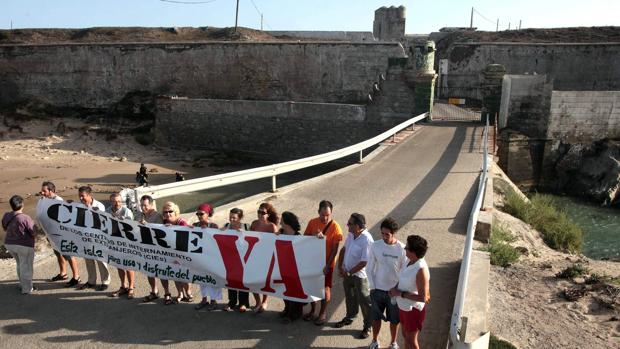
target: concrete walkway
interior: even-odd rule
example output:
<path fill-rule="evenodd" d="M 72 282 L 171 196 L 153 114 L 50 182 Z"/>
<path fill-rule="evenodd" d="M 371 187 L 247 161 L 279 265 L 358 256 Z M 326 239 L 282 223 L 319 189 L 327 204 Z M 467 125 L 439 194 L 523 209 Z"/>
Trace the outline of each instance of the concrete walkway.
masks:
<path fill-rule="evenodd" d="M 424 125 L 415 134 L 396 146 L 392 146 L 367 163 L 342 173 L 311 181 L 292 190 L 269 197 L 279 211 L 288 210 L 299 214 L 303 225 L 316 214 L 318 201 L 329 198 L 335 205 L 335 218 L 343 227 L 350 213 L 359 212 L 365 214 L 372 234 L 377 238 L 380 221 L 387 216 L 395 217 L 403 226 L 398 235 L 402 241 L 410 234 L 419 234 L 428 239 L 430 247 L 427 258 L 431 268 L 431 301 L 421 340 L 423 348 L 444 348 L 447 340 L 467 220 L 476 192 L 475 184 L 481 160 L 479 149 L 481 126 L 469 123 L 444 123 Z M 359 348 L 366 347 L 370 341 L 355 338 L 361 327 L 361 316 L 349 327 L 335 329 L 331 325 L 345 315 L 341 280 L 336 276 L 328 326 L 320 328 L 301 320 L 288 326 L 280 324 L 277 314 L 282 308 L 282 301 L 271 299 L 269 311 L 260 315 L 220 312 L 197 312 L 189 305 L 141 304 L 139 300 L 113 299 L 93 291 L 86 292 L 65 289 L 59 284 L 39 283 L 40 291 L 31 296 L 19 296 L 14 270 L 0 274 L 0 328 L 2 332 L 1 347 L 111 347 L 167 345 L 183 348 Z M 35 279 L 43 280 L 57 273 L 54 259 L 49 258 L 35 266 Z M 248 222 L 254 219 L 259 200 L 255 198 L 239 204 L 246 212 Z M 138 276 L 137 295 L 142 296 L 147 293 L 145 277 Z M 388 344 L 388 327 L 384 326 L 381 337 L 382 348 Z M 222 210 L 213 218 L 216 223 L 224 223 L 226 212 Z M 114 274 L 112 290 L 119 286 Z M 199 294 L 196 286 L 193 294 Z"/>

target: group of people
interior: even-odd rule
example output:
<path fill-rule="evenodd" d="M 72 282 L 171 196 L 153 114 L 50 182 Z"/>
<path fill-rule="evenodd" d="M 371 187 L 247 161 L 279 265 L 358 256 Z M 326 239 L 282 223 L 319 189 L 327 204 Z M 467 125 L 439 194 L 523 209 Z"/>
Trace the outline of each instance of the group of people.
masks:
<path fill-rule="evenodd" d="M 365 216 L 359 213 L 351 214 L 346 224 L 348 232 L 343 247 L 338 249 L 344 236 L 340 226 L 333 218 L 333 206 L 330 201 L 324 200 L 319 203 L 317 217 L 310 220 L 302 234 L 298 216 L 288 210 L 279 215 L 271 203 L 261 203 L 257 210 L 257 217 L 249 226 L 243 222 L 244 212 L 238 208 L 230 209 L 228 222 L 221 227 L 211 221 L 214 211 L 211 205 L 205 203 L 197 207 L 195 227 L 292 235 L 314 236 L 325 240 L 326 261 L 323 270 L 325 277 L 325 298 L 318 302 L 310 302 L 308 311 L 304 313 L 304 303 L 284 300 L 284 310 L 279 314 L 285 324 L 301 318 L 320 326 L 327 322 L 327 311 L 331 298 L 334 271 L 342 278 L 346 307 L 346 316 L 333 326 L 339 328 L 351 325 L 361 309 L 364 324 L 358 338 L 367 338 L 372 334 L 370 349 L 379 348 L 378 337 L 383 320 L 389 322 L 391 340 L 389 348 L 398 348 L 396 341 L 399 325 L 407 348 L 418 348 L 418 337 L 424 322 L 427 304 L 430 300 L 429 284 L 430 280 L 429 268 L 424 258 L 428 247 L 426 239 L 417 235 L 407 236 L 405 244 L 396 238 L 400 225 L 389 216 L 380 223 L 381 240 L 374 241 L 366 226 Z M 32 282 L 34 251 L 35 223 L 23 211 L 23 199 L 16 195 L 10 198 L 11 211 L 6 213 L 2 219 L 2 226 L 6 233 L 5 246 L 15 259 L 20 289 L 23 294 L 28 294 L 35 290 Z M 158 224 L 190 226 L 189 222 L 181 217 L 179 206 L 172 202 L 164 202 L 161 213 L 156 210 L 154 199 L 147 194 L 140 198 L 140 211 L 136 215 L 124 205 L 120 194 L 110 194 L 110 206 L 106 207 L 92 196 L 92 190 L 88 185 L 77 189 L 80 203 L 94 210 L 104 211 L 118 219 L 135 220 L 142 224 Z M 75 287 L 80 290 L 91 289 L 106 291 L 110 284 L 110 273 L 107 263 L 85 258 L 87 280 L 82 284 L 76 258 L 55 252 L 60 272 L 50 280 L 54 282 L 66 281 L 65 287 Z M 250 309 L 250 293 L 229 289 L 227 302 L 222 310 L 245 312 L 251 309 L 259 314 L 268 308 L 268 296 L 253 293 L 255 305 Z M 168 305 L 193 301 L 191 284 L 174 281 L 178 296 L 172 297 L 168 280 L 162 279 L 158 281 L 163 289 L 163 304 Z M 118 269 L 120 288 L 110 293 L 110 297 L 135 298 L 135 271 Z M 201 301 L 194 308 L 213 310 L 223 298 L 221 288 L 200 284 Z M 160 298 L 156 277 L 147 277 L 151 292 L 143 298 L 142 302 L 152 302 Z M 56 188 L 52 182 L 42 182 L 40 196 L 51 199 L 64 200 L 55 194 Z M 71 268 L 72 278 L 68 278 L 67 265 Z M 96 283 L 99 269 L 100 284 Z"/>

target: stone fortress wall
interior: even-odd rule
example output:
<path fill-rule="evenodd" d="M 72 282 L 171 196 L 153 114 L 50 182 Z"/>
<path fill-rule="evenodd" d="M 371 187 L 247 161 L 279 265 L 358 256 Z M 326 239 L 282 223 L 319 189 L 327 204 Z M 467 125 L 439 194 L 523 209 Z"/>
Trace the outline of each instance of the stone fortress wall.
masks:
<path fill-rule="evenodd" d="M 405 8 L 401 7 L 379 8 L 375 13 L 374 32 L 271 32 L 273 36 L 291 41 L 257 42 L 200 42 L 16 45 L 0 45 L 0 108 L 32 100 L 57 108 L 71 108 L 114 115 L 120 103 L 131 104 L 135 95 L 154 104 L 156 142 L 170 146 L 253 152 L 258 146 L 284 159 L 306 156 L 337 149 L 369 138 L 412 116 L 416 108 L 415 86 L 416 66 L 411 52 L 403 47 L 405 16 Z M 423 88 L 429 90 L 416 95 L 429 97 L 432 87 L 426 82 Z M 430 102 L 418 100 L 418 109 L 428 109 Z M 134 110 L 144 110 L 138 104 Z"/>
<path fill-rule="evenodd" d="M 111 44 L 81 44 L 0 46 L 0 106 L 35 98 L 61 107 L 106 108 L 119 101 L 127 94 L 138 91 L 147 91 L 153 94 L 168 94 L 199 98 L 250 100 L 286 100 L 331 103 L 365 103 L 373 83 L 386 71 L 389 57 L 406 57 L 402 46 L 397 43 L 302 42 L 268 43 L 215 42 L 211 43 Z"/>
<path fill-rule="evenodd" d="M 452 97 L 481 100 L 482 96 L 480 85 L 482 78 L 481 73 L 488 64 L 500 64 L 504 66 L 507 74 L 545 74 L 554 85 L 554 89 L 563 91 L 584 90 L 600 91 L 611 90 L 620 90 L 620 43 L 495 43 L 475 42 L 471 43 L 455 43 L 444 51 L 439 51 L 437 56 L 439 60 L 443 59 L 447 60 L 447 72 L 442 72 L 440 78 L 441 84 L 440 95 L 445 98 Z"/>

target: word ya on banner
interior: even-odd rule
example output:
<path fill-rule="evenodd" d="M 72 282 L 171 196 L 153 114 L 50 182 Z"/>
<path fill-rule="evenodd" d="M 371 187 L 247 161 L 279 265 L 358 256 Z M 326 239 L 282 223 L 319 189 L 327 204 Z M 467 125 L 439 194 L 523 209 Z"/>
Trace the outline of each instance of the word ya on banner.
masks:
<path fill-rule="evenodd" d="M 55 249 L 63 254 L 98 260 L 122 269 L 134 270 L 153 277 L 191 283 L 203 284 L 272 295 L 286 299 L 305 302 L 313 301 L 324 298 L 324 281 L 325 241 L 314 237 L 278 235 L 259 232 L 209 229 L 155 224 L 142 225 L 134 221 L 116 219 L 107 213 L 94 210 L 79 203 L 71 203 L 48 199 L 41 199 L 37 206 L 37 218 Z"/>

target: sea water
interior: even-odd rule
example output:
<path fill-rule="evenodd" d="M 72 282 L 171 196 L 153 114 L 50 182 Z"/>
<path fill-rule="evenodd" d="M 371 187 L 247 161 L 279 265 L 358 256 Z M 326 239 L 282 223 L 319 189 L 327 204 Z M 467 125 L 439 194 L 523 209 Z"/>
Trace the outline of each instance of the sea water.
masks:
<path fill-rule="evenodd" d="M 616 259 L 620 258 L 620 209 L 616 208 L 602 207 L 580 201 L 572 198 L 555 196 L 557 203 L 564 209 L 572 221 L 581 227 L 584 232 L 584 237 L 583 254 L 591 258 L 598 259 Z"/>

